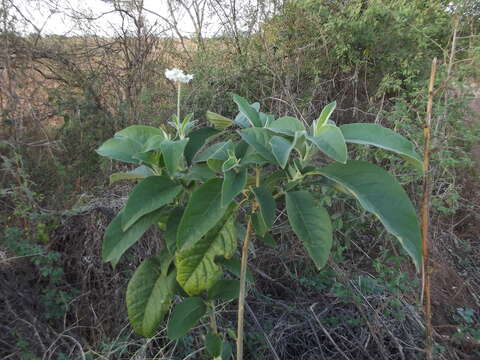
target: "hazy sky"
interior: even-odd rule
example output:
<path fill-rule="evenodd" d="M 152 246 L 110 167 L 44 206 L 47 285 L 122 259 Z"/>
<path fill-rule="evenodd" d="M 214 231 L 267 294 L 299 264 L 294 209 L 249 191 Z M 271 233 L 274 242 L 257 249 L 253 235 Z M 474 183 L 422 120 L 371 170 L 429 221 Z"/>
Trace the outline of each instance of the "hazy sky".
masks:
<path fill-rule="evenodd" d="M 121 23 L 121 18 L 118 13 L 107 13 L 113 10 L 113 5 L 100 0 L 12 0 L 21 10 L 28 19 L 38 28 L 42 28 L 42 34 L 63 34 L 72 35 L 81 33 L 82 29 L 77 25 L 74 19 L 76 13 L 91 14 L 92 18 L 99 18 L 91 22 L 106 35 L 112 35 L 114 32 L 114 28 L 118 28 Z M 164 0 L 144 0 L 144 7 L 168 18 L 168 9 Z M 179 23 L 179 27 L 184 35 L 193 34 L 194 30 L 193 25 L 186 14 L 180 14 Z M 156 17 L 151 14 L 145 13 L 146 20 L 151 23 L 155 22 Z M 24 31 L 28 32 L 32 31 L 33 26 L 29 25 L 25 25 Z M 215 20 L 209 18 L 210 24 L 210 28 L 214 27 Z M 57 7 L 57 12 L 52 13 L 51 9 Z M 47 1 L 51 6 L 44 6 Z"/>

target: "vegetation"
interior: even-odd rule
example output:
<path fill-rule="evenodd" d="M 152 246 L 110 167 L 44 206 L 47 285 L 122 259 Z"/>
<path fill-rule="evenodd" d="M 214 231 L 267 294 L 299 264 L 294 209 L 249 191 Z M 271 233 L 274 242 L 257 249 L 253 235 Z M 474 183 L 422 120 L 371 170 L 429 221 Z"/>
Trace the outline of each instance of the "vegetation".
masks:
<path fill-rule="evenodd" d="M 141 1 L 109 1 L 110 12 L 122 21 L 101 25 L 82 9 L 55 8 L 54 2 L 39 0 L 36 5 L 74 18 L 77 35 L 48 35 L 22 1 L 0 1 L 1 210 L 0 261 L 0 357 L 16 359 L 144 359 L 149 358 L 188 359 L 235 358 L 256 359 L 420 359 L 425 357 L 425 328 L 419 210 L 423 193 L 423 129 L 426 117 L 431 59 L 438 59 L 431 114 L 430 205 L 430 235 L 433 359 L 472 359 L 480 356 L 478 244 L 479 182 L 479 9 L 475 1 L 255 1 L 241 3 L 204 0 L 169 1 L 164 13 L 155 11 Z M 194 74 L 193 79 L 180 77 L 164 71 L 174 65 Z M 180 26 L 189 21 L 195 32 L 187 36 Z"/>
<path fill-rule="evenodd" d="M 153 336 L 168 310 L 173 297 L 179 287 L 189 296 L 176 306 L 167 327 L 167 336 L 173 340 L 183 337 L 211 308 L 211 327 L 206 338 L 206 348 L 213 357 L 230 358 L 230 353 L 224 354 L 223 349 L 227 347 L 218 335 L 215 314 L 215 300 L 238 299 L 237 359 L 243 359 L 243 324 L 247 263 L 251 238 L 267 241 L 276 216 L 276 199 L 285 198 L 288 221 L 319 270 L 327 264 L 332 245 L 332 227 L 330 218 L 325 208 L 316 204 L 315 194 L 319 185 L 331 186 L 356 197 L 364 208 L 377 216 L 389 232 L 397 237 L 419 269 L 422 263 L 420 231 L 415 210 L 401 186 L 386 172 L 373 164 L 347 159 L 347 142 L 372 145 L 393 151 L 406 157 L 422 169 L 422 162 L 409 141 L 387 129 L 375 124 L 351 124 L 338 127 L 329 119 L 337 104 L 328 104 L 308 130 L 296 117 L 279 118 L 260 112 L 258 103 L 250 104 L 243 97 L 232 95 L 240 111 L 234 121 L 212 112 L 206 115 L 215 128 L 204 127 L 189 133 L 191 113 L 182 122 L 177 114 L 171 124 L 177 131 L 172 135 L 159 128 L 135 125 L 120 131 L 97 150 L 100 155 L 141 165 L 128 173 L 113 174 L 114 179 L 129 178 L 142 179 L 132 190 L 125 206 L 107 228 L 102 249 L 102 258 L 116 265 L 125 251 L 136 242 L 149 227 L 155 224 L 165 229 L 165 247 L 160 254 L 144 260 L 132 277 L 127 289 L 127 305 L 130 322 L 136 331 L 145 336 Z M 237 226 L 243 238 L 239 280 L 222 280 L 222 262 L 233 262 L 237 244 Z M 320 168 L 312 161 L 318 151 L 337 162 Z M 235 132 L 229 131 L 233 126 L 241 128 Z M 180 104 L 181 79 L 178 86 Z"/>

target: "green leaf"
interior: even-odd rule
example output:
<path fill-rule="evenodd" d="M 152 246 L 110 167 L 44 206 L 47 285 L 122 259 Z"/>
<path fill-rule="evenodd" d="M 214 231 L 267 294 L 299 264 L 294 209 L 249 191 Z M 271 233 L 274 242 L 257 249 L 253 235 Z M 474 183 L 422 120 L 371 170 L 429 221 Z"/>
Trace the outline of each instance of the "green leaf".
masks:
<path fill-rule="evenodd" d="M 273 115 L 262 113 L 264 112 L 259 112 L 259 114 L 260 122 L 262 123 L 262 127 L 269 127 L 269 126 L 273 121 L 275 119 Z"/>
<path fill-rule="evenodd" d="M 96 151 L 99 155 L 117 160 L 124 162 L 131 163 L 139 163 L 139 160 L 132 157 L 137 153 L 142 151 L 142 146 L 132 140 L 128 139 L 122 139 L 112 138 L 103 143 Z"/>
<path fill-rule="evenodd" d="M 240 259 L 236 258 L 224 259 L 226 258 L 221 258 L 216 260 L 216 262 L 224 267 L 234 275 L 238 277 L 239 279 L 240 275 L 241 263 Z M 247 281 L 253 283 L 254 279 L 250 269 L 247 268 L 247 272 L 246 277 Z"/>
<path fill-rule="evenodd" d="M 216 113 L 209 111 L 206 112 L 206 117 L 207 119 L 214 127 L 215 128 L 219 130 L 224 130 L 233 125 L 233 120 L 230 119 Z"/>
<path fill-rule="evenodd" d="M 286 205 L 289 222 L 294 232 L 303 243 L 313 261 L 319 270 L 324 267 L 328 260 L 332 245 L 332 227 L 330 218 L 326 210 L 322 207 L 316 204 L 312 196 L 306 191 L 286 192 Z"/>
<path fill-rule="evenodd" d="M 149 141 L 149 139 L 155 136 L 166 136 L 162 129 L 150 126 L 142 125 L 133 125 L 115 133 L 114 137 L 122 139 L 130 139 L 134 141 L 143 146 Z"/>
<path fill-rule="evenodd" d="M 227 360 L 231 359 L 233 351 L 232 346 L 230 343 L 231 342 L 223 342 L 222 345 L 222 350 L 221 359 L 223 360 Z"/>
<path fill-rule="evenodd" d="M 111 262 L 114 268 L 124 252 L 139 240 L 142 235 L 147 231 L 150 226 L 159 222 L 164 214 L 164 209 L 160 209 L 142 217 L 137 221 L 125 232 L 122 229 L 122 222 L 123 210 L 114 218 L 105 231 L 102 247 L 102 258 L 104 262 Z"/>
<path fill-rule="evenodd" d="M 167 326 L 167 335 L 171 340 L 176 340 L 187 334 L 189 330 L 195 326 L 201 318 L 205 315 L 207 308 L 203 300 L 198 297 L 190 297 L 183 300 L 181 303 L 177 304 L 172 312 L 170 319 Z"/>
<path fill-rule="evenodd" d="M 239 292 L 240 284 L 239 280 L 229 280 L 221 279 L 216 282 L 208 291 L 208 299 L 211 300 L 230 301 L 239 298 Z"/>
<path fill-rule="evenodd" d="M 210 356 L 216 358 L 222 355 L 222 349 L 223 347 L 222 340 L 219 335 L 211 332 L 209 332 L 206 337 L 205 342 L 205 346 Z"/>
<path fill-rule="evenodd" d="M 275 217 L 276 204 L 270 191 L 263 187 L 252 187 L 252 191 L 254 194 L 256 199 L 259 204 L 260 212 L 260 219 L 266 226 L 267 230 L 271 228 L 273 224 Z"/>
<path fill-rule="evenodd" d="M 139 163 L 143 163 L 148 165 L 151 167 L 157 167 L 160 165 L 161 157 L 161 153 L 157 151 L 152 151 L 148 152 L 141 152 L 131 156 L 135 159 L 139 161 Z"/>
<path fill-rule="evenodd" d="M 166 245 L 168 250 L 171 254 L 175 253 L 177 245 L 177 235 L 178 227 L 180 223 L 184 210 L 183 208 L 176 208 L 172 210 L 167 221 L 165 235 Z"/>
<path fill-rule="evenodd" d="M 238 131 L 243 140 L 253 147 L 260 155 L 272 163 L 276 163 L 276 160 L 272 153 L 270 144 L 270 140 L 272 136 L 268 129 L 262 128 L 246 128 Z"/>
<path fill-rule="evenodd" d="M 207 182 L 194 191 L 191 196 L 178 228 L 177 239 L 177 249 L 182 249 L 183 246 L 197 241 L 216 225 L 222 218 L 227 208 L 222 206 L 221 202 L 222 192 L 222 179 L 212 179 Z"/>
<path fill-rule="evenodd" d="M 413 143 L 412 143 L 404 137 L 389 129 L 376 124 L 366 123 L 355 123 L 351 124 L 343 125 L 340 128 L 344 136 L 346 142 L 350 143 L 372 145 L 396 153 L 405 157 L 419 170 L 423 172 L 423 163 L 422 159 L 415 151 Z"/>
<path fill-rule="evenodd" d="M 183 160 L 183 155 L 185 147 L 189 139 L 176 140 L 178 141 L 167 140 L 163 141 L 160 146 L 163 156 L 166 168 L 171 175 L 178 171 L 179 166 Z"/>
<path fill-rule="evenodd" d="M 286 116 L 273 121 L 268 128 L 274 132 L 292 136 L 294 135 L 296 131 L 304 131 L 305 127 L 302 122 L 300 122 L 297 118 Z"/>
<path fill-rule="evenodd" d="M 254 231 L 256 235 L 257 236 L 261 237 L 265 236 L 268 230 L 268 229 L 262 216 L 260 212 L 255 212 L 251 217 L 252 222 Z"/>
<path fill-rule="evenodd" d="M 326 124 L 321 128 L 316 136 L 307 136 L 307 139 L 315 145 L 324 153 L 328 156 L 337 161 L 343 163 L 347 162 L 347 150 L 345 140 L 342 133 L 339 128 L 333 125 Z"/>
<path fill-rule="evenodd" d="M 143 147 L 143 152 L 147 152 L 153 150 L 159 150 L 162 142 L 166 140 L 166 139 L 165 135 L 161 134 L 163 135 L 157 135 L 153 136 L 148 139 Z"/>
<path fill-rule="evenodd" d="M 234 151 L 234 146 L 233 142 L 229 140 L 230 141 L 216 143 L 212 145 L 200 153 L 196 154 L 192 162 L 204 162 L 210 159 L 220 160 L 224 161 L 228 159 L 229 155 L 228 156 L 228 151 Z"/>
<path fill-rule="evenodd" d="M 130 163 L 139 163 L 139 160 L 134 157 L 135 154 L 146 150 L 146 145 L 149 139 L 155 136 L 164 136 L 164 133 L 162 129 L 141 125 L 134 125 L 136 126 L 131 126 L 116 133 L 113 138 L 108 140 L 97 149 L 96 151 L 99 155 Z"/>
<path fill-rule="evenodd" d="M 415 209 L 404 189 L 391 174 L 376 165 L 367 162 L 351 160 L 346 165 L 338 164 L 333 164 L 318 170 L 320 174 L 334 181 L 349 190 L 357 199 L 365 210 L 369 211 L 376 215 L 388 231 L 397 237 L 403 247 L 411 257 L 418 270 L 422 267 L 422 250 L 419 224 Z"/>
<path fill-rule="evenodd" d="M 168 275 L 161 272 L 162 263 L 160 255 L 144 260 L 136 270 L 128 285 L 126 295 L 126 300 L 129 320 L 136 333 L 148 337 L 152 337 L 169 309 L 176 283 L 176 274 L 174 270 Z"/>
<path fill-rule="evenodd" d="M 135 186 L 130 194 L 122 216 L 122 228 L 124 232 L 135 223 L 142 216 L 160 208 L 165 205 L 173 201 L 181 191 L 182 187 L 174 183 L 168 178 L 164 176 L 150 176 Z"/>
<path fill-rule="evenodd" d="M 240 165 L 246 165 L 255 164 L 255 166 L 259 166 L 268 164 L 272 162 L 273 161 L 269 161 L 257 152 L 255 148 L 249 145 L 248 146 L 245 153 L 243 157 L 240 158 Z"/>
<path fill-rule="evenodd" d="M 186 180 L 195 181 L 200 181 L 205 182 L 216 177 L 216 173 L 210 169 L 207 165 L 203 164 L 196 164 L 192 166 L 191 167 L 188 173 L 185 177 Z"/>
<path fill-rule="evenodd" d="M 150 168 L 144 165 L 142 165 L 131 171 L 127 172 L 118 172 L 111 175 L 110 176 L 110 185 L 111 185 L 116 182 L 123 180 L 138 180 L 146 178 L 146 177 L 154 175 L 154 174 Z"/>
<path fill-rule="evenodd" d="M 252 126 L 247 117 L 241 112 L 239 112 L 235 118 L 234 120 L 235 124 L 236 124 L 242 128 L 247 128 Z M 259 112 L 260 106 L 261 105 L 257 102 L 250 104 L 251 107 L 258 112 Z"/>
<path fill-rule="evenodd" d="M 291 152 L 295 146 L 294 142 L 292 142 L 282 137 L 278 136 L 273 136 L 270 141 L 272 152 L 279 165 L 284 169 L 288 161 Z"/>
<path fill-rule="evenodd" d="M 250 123 L 252 127 L 262 127 L 262 124 L 258 111 L 249 104 L 247 100 L 242 97 L 238 95 L 233 94 L 233 99 L 234 101 L 237 105 L 240 112 L 246 116 Z"/>
<path fill-rule="evenodd" d="M 320 115 L 315 124 L 315 126 L 313 134 L 314 136 L 318 136 L 320 133 L 322 129 L 327 123 L 331 115 L 336 107 L 336 101 L 334 101 L 324 107 Z"/>
<path fill-rule="evenodd" d="M 221 269 L 215 262 L 216 256 L 222 256 L 229 259 L 235 252 L 237 242 L 236 239 L 236 230 L 232 214 L 236 206 L 232 204 L 223 219 L 210 231 L 202 238 L 193 243 L 188 243 L 179 250 L 176 255 L 177 281 L 190 296 L 198 294 L 203 291 L 208 289 L 218 280 L 222 273 Z"/>
<path fill-rule="evenodd" d="M 229 156 L 227 160 L 222 164 L 222 172 L 225 173 L 238 167 L 239 167 L 239 159 L 237 159 L 237 158 L 234 151 L 229 151 L 228 156 Z"/>
<path fill-rule="evenodd" d="M 203 127 L 199 129 L 191 132 L 188 136 L 189 140 L 185 148 L 184 154 L 187 164 L 190 165 L 195 155 L 204 145 L 207 140 L 208 139 L 218 134 L 219 132 L 218 130 L 208 127 Z"/>
<path fill-rule="evenodd" d="M 236 196 L 244 189 L 247 182 L 247 168 L 241 168 L 238 172 L 235 170 L 231 170 L 224 173 L 224 179 L 222 185 L 222 206 L 226 206 L 233 201 Z"/>

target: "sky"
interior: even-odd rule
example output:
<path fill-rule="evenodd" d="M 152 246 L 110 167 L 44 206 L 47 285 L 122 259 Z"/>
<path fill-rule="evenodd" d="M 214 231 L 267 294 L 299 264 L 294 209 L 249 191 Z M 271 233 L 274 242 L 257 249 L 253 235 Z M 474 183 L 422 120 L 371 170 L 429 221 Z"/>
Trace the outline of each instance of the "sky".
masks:
<path fill-rule="evenodd" d="M 80 13 L 89 14 L 94 18 L 99 18 L 91 22 L 107 36 L 114 34 L 116 28 L 118 29 L 121 23 L 121 18 L 119 14 L 111 11 L 113 10 L 113 5 L 100 0 L 13 0 L 13 2 L 31 22 L 34 26 L 25 23 L 24 27 L 20 30 L 27 33 L 31 32 L 35 27 L 42 30 L 43 35 L 51 34 L 66 35 L 80 35 L 86 31 L 74 21 L 75 15 Z M 170 19 L 165 0 L 144 0 L 144 8 L 151 10 Z M 185 13 L 181 14 L 178 23 L 181 33 L 186 36 L 194 34 L 194 26 Z M 156 21 L 156 16 L 145 12 L 146 21 L 152 24 Z M 214 33 L 215 22 L 210 16 L 209 30 Z M 56 12 L 51 11 L 52 8 L 57 8 Z M 47 7 L 45 3 L 51 4 Z"/>

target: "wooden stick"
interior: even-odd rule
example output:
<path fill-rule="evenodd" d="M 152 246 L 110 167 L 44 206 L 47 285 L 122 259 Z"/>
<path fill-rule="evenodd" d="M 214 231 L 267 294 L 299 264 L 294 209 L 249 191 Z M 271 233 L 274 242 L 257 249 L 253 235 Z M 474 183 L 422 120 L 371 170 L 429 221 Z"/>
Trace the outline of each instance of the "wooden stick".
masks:
<path fill-rule="evenodd" d="M 237 336 L 236 343 L 237 353 L 236 360 L 243 360 L 243 349 L 244 327 L 245 295 L 246 297 L 246 274 L 248 258 L 248 249 L 251 238 L 252 232 L 252 223 L 251 218 L 248 221 L 246 233 L 243 244 L 242 251 L 240 279 L 239 299 L 237 319 Z"/>
<path fill-rule="evenodd" d="M 243 350 L 244 328 L 245 296 L 246 298 L 246 274 L 248 259 L 248 250 L 250 241 L 251 241 L 253 229 L 252 221 L 250 216 L 247 224 L 247 228 L 243 244 L 241 261 L 240 280 L 239 298 L 237 320 L 237 332 L 236 347 L 237 349 L 236 360 L 243 360 Z M 260 187 L 260 168 L 255 168 L 255 183 L 256 187 Z M 255 212 L 258 206 L 257 202 L 253 200 L 252 207 L 252 211 L 251 216 Z"/>
<path fill-rule="evenodd" d="M 423 281 L 423 302 L 426 331 L 426 344 L 425 348 L 427 360 L 432 360 L 433 340 L 433 332 L 431 320 L 431 305 L 430 282 L 430 264 L 428 243 L 429 231 L 429 213 L 430 191 L 429 163 L 430 159 L 430 136 L 435 80 L 437 60 L 435 57 L 432 62 L 429 89 L 426 120 L 424 128 L 424 152 L 423 165 L 424 169 L 423 182 L 423 196 L 421 210 L 421 231 L 422 239 L 423 261 L 422 275 Z"/>

